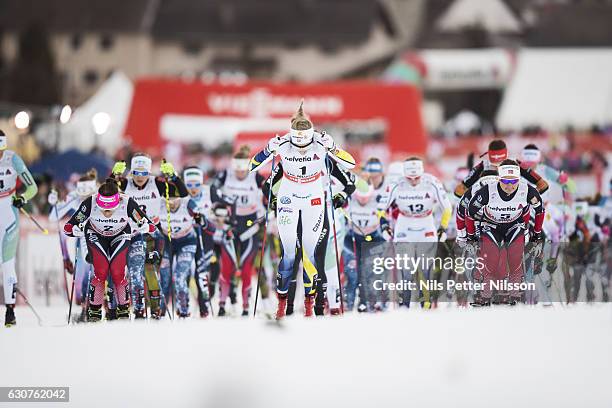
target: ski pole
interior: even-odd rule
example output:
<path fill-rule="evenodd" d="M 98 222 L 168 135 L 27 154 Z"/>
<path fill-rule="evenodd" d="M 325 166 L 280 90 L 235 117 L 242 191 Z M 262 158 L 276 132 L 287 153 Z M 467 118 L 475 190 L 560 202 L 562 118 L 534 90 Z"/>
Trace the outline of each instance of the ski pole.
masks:
<path fill-rule="evenodd" d="M 48 230 L 40 225 L 40 223 L 30 214 L 22 207 L 19 208 L 19 209 L 22 214 L 23 214 L 34 223 L 37 228 L 45 235 L 48 235 Z"/>
<path fill-rule="evenodd" d="M 332 183 L 331 175 L 331 171 L 329 163 L 329 154 L 327 153 L 325 162 L 327 171 L 329 192 L 330 196 L 331 211 L 332 217 L 334 241 L 335 253 L 337 269 L 337 274 L 340 293 L 341 313 L 344 314 L 344 308 L 343 291 L 340 272 L 340 268 L 339 253 L 338 249 L 336 228 L 335 219 L 335 210 L 333 206 Z"/>
<path fill-rule="evenodd" d="M 170 204 L 169 199 L 169 185 L 168 178 L 169 177 L 165 176 L 165 199 L 167 214 L 167 232 L 169 247 L 170 278 L 171 285 L 172 317 L 175 313 L 174 285 L 173 266 L 173 253 L 172 249 L 171 228 Z M 166 163 L 166 159 L 162 159 L 162 164 Z"/>
<path fill-rule="evenodd" d="M 68 283 L 66 275 L 66 261 L 69 261 L 69 256 L 66 244 L 65 237 L 62 233 L 59 217 L 59 213 L 57 209 L 57 204 L 53 206 L 57 221 L 58 236 L 60 241 L 60 247 L 62 255 L 64 262 L 63 268 L 64 274 L 64 286 L 67 298 L 66 298 L 69 303 L 69 297 L 70 297 L 68 289 Z M 78 246 L 78 240 L 77 243 Z"/>
<path fill-rule="evenodd" d="M 205 260 L 205 254 L 203 240 L 203 231 L 200 225 L 200 229 L 196 229 L 196 234 L 198 238 L 198 243 L 200 247 L 200 252 L 202 257 L 202 261 L 207 265 L 207 270 L 209 270 L 209 262 Z M 210 278 L 211 277 L 207 276 L 207 284 L 206 288 L 200 287 L 200 277 L 196 276 L 197 281 L 196 282 L 200 290 L 200 292 L 204 297 L 204 289 L 208 290 L 208 283 L 210 282 Z M 214 319 L 214 313 L 212 303 L 210 296 L 208 296 L 208 301 L 210 309 L 210 314 Z M 196 275 L 199 275 L 197 269 L 197 260 L 196 263 Z M 206 273 L 209 274 L 209 272 Z"/>
<path fill-rule="evenodd" d="M 70 299 L 69 304 L 68 325 L 70 325 L 71 319 L 72 306 L 73 304 L 74 292 L 76 276 L 76 270 L 74 275 L 73 273 L 73 277 L 71 287 Z M 75 258 L 75 270 L 77 265 L 78 259 L 80 255 L 80 245 L 77 239 L 76 255 Z M 81 228 L 80 225 L 79 228 Z"/>
<path fill-rule="evenodd" d="M 270 183 L 268 195 L 268 201 L 266 207 L 263 235 L 262 244 L 260 255 L 260 259 L 257 274 L 257 283 L 255 300 L 253 318 L 256 318 L 258 300 L 260 289 L 260 284 L 261 274 L 263 267 L 263 261 L 265 250 L 268 221 L 268 218 L 272 193 L 275 158 L 274 153 L 272 153 L 271 171 L 270 178 Z"/>

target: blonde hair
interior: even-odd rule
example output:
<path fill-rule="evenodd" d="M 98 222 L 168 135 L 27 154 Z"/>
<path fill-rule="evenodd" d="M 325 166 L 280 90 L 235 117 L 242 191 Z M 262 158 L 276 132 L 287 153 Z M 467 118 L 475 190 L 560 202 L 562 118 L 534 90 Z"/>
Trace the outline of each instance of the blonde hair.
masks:
<path fill-rule="evenodd" d="M 233 158 L 238 159 L 249 159 L 250 157 L 250 147 L 247 145 L 243 145 L 239 147 L 238 151 L 234 154 Z"/>
<path fill-rule="evenodd" d="M 307 130 L 313 127 L 313 125 L 310 119 L 304 112 L 303 107 L 304 102 L 302 98 L 298 109 L 294 115 L 291 119 L 291 128 L 295 130 Z"/>
<path fill-rule="evenodd" d="M 79 178 L 79 181 L 86 181 L 97 180 L 97 176 L 98 174 L 96 169 L 95 168 L 91 168 L 91 169 Z"/>

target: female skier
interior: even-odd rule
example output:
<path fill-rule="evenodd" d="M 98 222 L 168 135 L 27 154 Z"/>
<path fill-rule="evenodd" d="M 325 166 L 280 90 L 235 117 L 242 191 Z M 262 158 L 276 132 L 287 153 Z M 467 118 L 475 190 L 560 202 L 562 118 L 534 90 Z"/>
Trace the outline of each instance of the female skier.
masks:
<path fill-rule="evenodd" d="M 218 314 L 222 317 L 226 313 L 225 304 L 230 291 L 231 282 L 235 274 L 240 273 L 242 284 L 242 316 L 248 316 L 251 284 L 254 268 L 253 264 L 259 245 L 259 221 L 264 210 L 263 203 L 263 196 L 261 191 L 265 178 L 258 173 L 249 173 L 249 146 L 243 146 L 233 157 L 230 168 L 219 173 L 211 186 L 211 199 L 215 205 L 228 207 L 230 216 L 228 220 L 233 231 L 233 240 L 224 242 L 221 254 L 221 268 L 219 310 Z"/>
<path fill-rule="evenodd" d="M 105 282 L 110 274 L 114 285 L 117 304 L 117 319 L 129 319 L 128 281 L 125 272 L 128 250 L 132 231 L 129 220 L 133 222 L 140 233 L 152 234 L 155 230 L 155 226 L 149 223 L 144 212 L 132 198 L 120 193 L 117 183 L 112 179 L 108 179 L 99 188 L 97 194 L 86 199 L 79 205 L 79 209 L 64 226 L 64 232 L 71 237 L 85 237 L 94 268 L 94 275 L 91 280 L 89 290 L 88 321 L 99 321 L 102 317 L 101 307 L 104 299 L 104 292 Z"/>
<path fill-rule="evenodd" d="M 15 269 L 15 259 L 19 237 L 19 222 L 18 211 L 31 199 L 36 195 L 38 188 L 32 176 L 20 156 L 13 151 L 8 149 L 8 144 L 7 136 L 0 129 L 0 266 L 2 270 L 5 306 L 6 304 L 5 326 L 9 327 L 17 324 L 14 311 L 17 289 L 17 275 Z M 18 179 L 24 188 L 23 192 L 18 192 L 18 183 Z"/>
<path fill-rule="evenodd" d="M 278 306 L 275 319 L 282 319 L 285 315 L 288 291 L 296 256 L 302 258 L 305 295 L 305 316 L 312 316 L 315 301 L 316 283 L 320 274 L 324 273 L 328 237 L 330 232 L 330 209 L 344 205 L 347 196 L 329 197 L 323 177 L 329 177 L 338 162 L 347 168 L 353 168 L 355 164 L 354 159 L 347 153 L 338 149 L 330 136 L 324 133 L 316 132 L 310 119 L 304 113 L 301 105 L 296 114 L 292 119 L 289 133 L 281 137 L 277 136 L 271 139 L 264 150 L 255 155 L 251 161 L 251 172 L 256 171 L 279 154 L 283 169 L 277 194 L 276 218 L 282 247 L 282 253 L 277 280 Z M 298 242 L 301 251 L 298 256 Z"/>

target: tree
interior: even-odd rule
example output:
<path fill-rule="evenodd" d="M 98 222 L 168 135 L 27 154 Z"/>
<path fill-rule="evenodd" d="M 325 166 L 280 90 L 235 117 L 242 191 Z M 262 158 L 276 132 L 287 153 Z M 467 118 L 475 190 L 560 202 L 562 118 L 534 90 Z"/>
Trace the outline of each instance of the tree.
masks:
<path fill-rule="evenodd" d="M 60 83 L 55 67 L 54 58 L 49 43 L 47 32 L 41 24 L 33 23 L 26 27 L 24 31 L 20 34 L 18 55 L 8 75 L 8 97 L 9 101 L 17 103 L 41 105 L 50 105 L 60 103 Z"/>

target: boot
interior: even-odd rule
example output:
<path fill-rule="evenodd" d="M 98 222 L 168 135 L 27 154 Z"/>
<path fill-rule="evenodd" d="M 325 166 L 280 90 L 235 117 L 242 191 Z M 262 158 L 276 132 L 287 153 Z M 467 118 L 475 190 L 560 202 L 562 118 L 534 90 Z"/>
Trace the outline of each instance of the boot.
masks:
<path fill-rule="evenodd" d="M 481 297 L 477 300 L 478 299 L 474 299 L 474 301 L 470 303 L 471 306 L 476 307 L 487 307 L 491 306 L 491 302 L 490 298 L 487 298 Z"/>
<path fill-rule="evenodd" d="M 90 322 L 97 322 L 101 320 L 102 318 L 102 312 L 101 305 L 89 305 L 88 309 L 87 310 L 87 320 Z"/>
<path fill-rule="evenodd" d="M 77 321 L 80 322 L 86 322 L 87 320 L 87 309 L 84 307 L 83 307 Z"/>
<path fill-rule="evenodd" d="M 243 309 L 242 316 L 247 317 L 245 316 L 249 316 L 249 312 L 248 309 L 245 309 L 244 311 Z"/>
<path fill-rule="evenodd" d="M 134 310 L 134 315 L 135 319 L 143 319 L 145 318 L 144 309 L 136 309 L 138 310 Z"/>
<path fill-rule="evenodd" d="M 311 317 L 314 315 L 313 308 L 314 308 L 315 296 L 313 295 L 308 295 L 305 297 L 304 304 L 305 309 L 304 316 L 307 317 Z"/>
<path fill-rule="evenodd" d="M 278 303 L 277 310 L 275 316 L 275 320 L 280 320 L 285 317 L 285 314 L 287 306 L 287 296 L 278 294 L 277 296 L 278 298 Z"/>
<path fill-rule="evenodd" d="M 294 312 L 294 305 L 292 304 L 287 304 L 286 311 L 286 315 L 289 316 L 293 314 Z"/>
<path fill-rule="evenodd" d="M 14 312 L 14 309 L 15 305 L 13 304 L 7 304 L 6 307 L 5 321 L 5 325 L 6 327 L 10 327 L 16 325 L 16 320 Z"/>
<path fill-rule="evenodd" d="M 330 315 L 335 316 L 341 315 L 341 311 L 340 308 L 331 308 L 330 311 Z"/>
<path fill-rule="evenodd" d="M 179 319 L 184 319 L 190 317 L 191 314 L 188 312 L 179 312 L 181 311 L 177 312 Z"/>
<path fill-rule="evenodd" d="M 129 320 L 130 316 L 129 305 L 127 304 L 123 304 L 125 305 L 118 305 L 116 312 L 116 318 L 118 319 L 125 320 Z"/>
<path fill-rule="evenodd" d="M 209 316 L 209 312 L 207 308 L 206 310 L 201 310 L 200 313 L 200 317 L 203 318 L 207 318 Z"/>
<path fill-rule="evenodd" d="M 219 307 L 218 316 L 221 317 L 225 316 L 226 315 L 226 311 L 224 305 L 220 304 Z"/>

